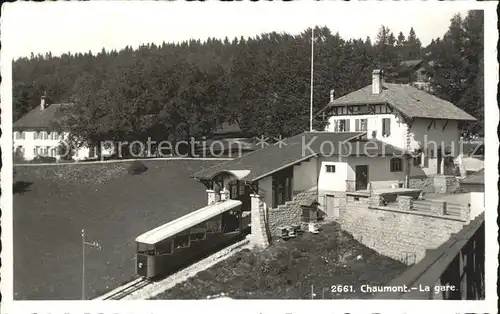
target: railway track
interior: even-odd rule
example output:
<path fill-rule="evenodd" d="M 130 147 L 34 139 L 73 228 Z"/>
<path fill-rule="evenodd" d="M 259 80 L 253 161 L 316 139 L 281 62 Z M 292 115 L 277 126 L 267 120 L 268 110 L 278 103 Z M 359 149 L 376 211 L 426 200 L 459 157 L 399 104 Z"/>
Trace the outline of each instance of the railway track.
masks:
<path fill-rule="evenodd" d="M 166 290 L 171 288 L 177 284 L 182 282 L 195 275 L 200 271 L 204 270 L 227 258 L 233 254 L 240 251 L 245 248 L 249 247 L 249 239 L 244 239 L 225 248 L 179 271 L 160 280 L 149 280 L 141 277 L 127 284 L 99 297 L 93 300 L 119 300 L 123 299 L 132 300 L 144 300 L 154 296 Z"/>
<path fill-rule="evenodd" d="M 145 278 L 139 278 L 126 285 L 121 287 L 116 290 L 114 290 L 98 299 L 103 300 L 119 300 L 124 298 L 135 292 L 140 290 L 144 288 L 152 283 L 152 281 Z"/>

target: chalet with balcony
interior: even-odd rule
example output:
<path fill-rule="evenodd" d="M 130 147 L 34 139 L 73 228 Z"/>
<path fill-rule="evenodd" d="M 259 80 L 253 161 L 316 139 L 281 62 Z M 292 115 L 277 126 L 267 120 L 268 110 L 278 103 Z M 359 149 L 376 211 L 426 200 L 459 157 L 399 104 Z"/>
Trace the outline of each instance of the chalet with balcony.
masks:
<path fill-rule="evenodd" d="M 333 132 L 366 132 L 369 137 L 379 140 L 403 150 L 413 153 L 414 157 L 410 164 L 403 167 L 410 167 L 409 172 L 414 176 L 429 176 L 437 174 L 454 174 L 456 158 L 461 155 L 459 123 L 477 120 L 451 103 L 409 85 L 404 84 L 384 83 L 382 71 L 376 69 L 372 74 L 372 84 L 337 99 L 331 97 L 330 102 L 317 116 L 326 123 L 326 130 Z"/>
<path fill-rule="evenodd" d="M 251 195 L 257 196 L 267 209 L 279 208 L 302 192 L 315 188 L 319 206 L 325 215 L 335 218 L 347 193 L 356 198 L 374 194 L 395 193 L 417 196 L 420 190 L 411 189 L 409 184 L 410 178 L 417 176 L 425 177 L 449 173 L 453 167 L 453 160 L 459 153 L 458 144 L 460 137 L 458 123 L 475 119 L 452 104 L 409 85 L 383 83 L 381 70 L 374 70 L 373 84 L 337 99 L 331 94 L 331 102 L 317 115 L 326 126 L 324 131 L 306 132 L 196 173 L 193 177 L 206 185 L 209 192 L 228 190 L 232 199 L 240 199 L 244 210 L 250 210 Z"/>

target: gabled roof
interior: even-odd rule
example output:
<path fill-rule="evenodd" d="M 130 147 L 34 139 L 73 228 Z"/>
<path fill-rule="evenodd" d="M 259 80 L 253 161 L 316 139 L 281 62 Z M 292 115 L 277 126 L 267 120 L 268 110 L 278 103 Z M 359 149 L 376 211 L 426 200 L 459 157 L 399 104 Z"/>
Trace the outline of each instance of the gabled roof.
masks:
<path fill-rule="evenodd" d="M 408 117 L 413 118 L 422 118 L 443 119 L 458 120 L 475 121 L 476 119 L 472 116 L 451 103 L 412 86 L 408 85 L 388 83 L 382 83 L 382 93 L 378 94 L 372 94 L 372 84 L 330 102 L 327 107 L 331 107 L 360 104 L 388 104 Z"/>
<path fill-rule="evenodd" d="M 67 104 L 52 104 L 41 110 L 39 106 L 36 107 L 29 112 L 13 123 L 13 129 L 49 129 L 53 127 L 53 123 L 57 120 L 58 116 L 58 109 Z"/>
<path fill-rule="evenodd" d="M 392 155 L 394 154 L 403 155 L 405 152 L 395 147 L 374 139 L 366 140 L 362 140 L 359 138 L 366 134 L 365 132 L 306 132 L 283 140 L 284 145 L 277 143 L 257 150 L 232 160 L 221 163 L 213 167 L 206 169 L 194 174 L 193 177 L 200 180 L 210 180 L 220 173 L 231 173 L 237 170 L 249 170 L 248 174 L 241 180 L 248 182 L 252 182 L 293 165 L 319 155 L 338 156 L 364 155 L 368 154 L 373 155 Z"/>

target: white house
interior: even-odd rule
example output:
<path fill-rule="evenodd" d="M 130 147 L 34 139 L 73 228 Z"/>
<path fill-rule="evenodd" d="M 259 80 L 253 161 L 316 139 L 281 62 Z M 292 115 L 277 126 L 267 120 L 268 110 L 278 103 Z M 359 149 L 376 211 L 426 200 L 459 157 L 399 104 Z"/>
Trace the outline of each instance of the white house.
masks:
<path fill-rule="evenodd" d="M 412 162 L 410 171 L 413 176 L 443 174 L 451 172 L 452 166 L 448 167 L 447 162 L 454 160 L 462 154 L 459 126 L 459 122 L 477 120 L 449 102 L 434 96 L 424 91 L 406 84 L 390 84 L 383 82 L 381 70 L 375 70 L 372 75 L 372 84 L 337 99 L 333 99 L 333 94 L 327 107 L 319 113 L 327 123 L 326 130 L 337 132 L 362 131 L 367 132 L 368 136 L 392 145 L 400 149 L 416 153 L 416 157 Z"/>
<path fill-rule="evenodd" d="M 54 123 L 59 113 L 59 109 L 65 104 L 47 104 L 44 96 L 42 96 L 40 106 L 32 110 L 18 120 L 13 123 L 13 147 L 14 151 L 25 160 L 32 160 L 38 156 L 54 157 L 58 160 L 61 157 L 59 153 L 58 146 L 69 138 L 69 131 L 58 132 L 55 128 Z M 73 159 L 78 160 L 91 159 L 96 157 L 96 148 L 82 147 L 74 151 Z"/>
<path fill-rule="evenodd" d="M 300 192 L 317 187 L 318 202 L 325 206 L 328 215 L 334 215 L 334 211 L 328 213 L 328 202 L 339 200 L 348 193 L 369 194 L 370 191 L 409 187 L 409 180 L 414 177 L 431 176 L 449 171 L 445 164 L 459 154 L 458 142 L 460 137 L 458 122 L 475 119 L 452 104 L 411 86 L 396 84 L 387 84 L 382 81 L 381 71 L 377 70 L 373 72 L 373 84 L 336 99 L 331 96 L 331 101 L 319 114 L 326 126 L 324 131 L 306 132 L 223 163 L 196 173 L 193 177 L 206 185 L 209 190 L 229 189 L 231 198 L 243 200 L 243 211 L 250 206 L 250 194 L 258 195 L 267 208 L 278 208 Z"/>

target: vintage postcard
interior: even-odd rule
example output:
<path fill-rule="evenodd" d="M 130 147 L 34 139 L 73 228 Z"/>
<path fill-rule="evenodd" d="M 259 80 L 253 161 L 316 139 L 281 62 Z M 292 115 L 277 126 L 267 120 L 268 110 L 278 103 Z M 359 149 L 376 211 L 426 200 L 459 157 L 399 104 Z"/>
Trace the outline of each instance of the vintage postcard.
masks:
<path fill-rule="evenodd" d="M 1 275 L 2 313 L 149 313 L 178 312 L 311 313 L 496 313 L 498 172 L 497 31 L 496 2 L 273 1 L 195 2 L 92 1 L 88 2 L 10 3 L 1 6 L 1 98 Z"/>

